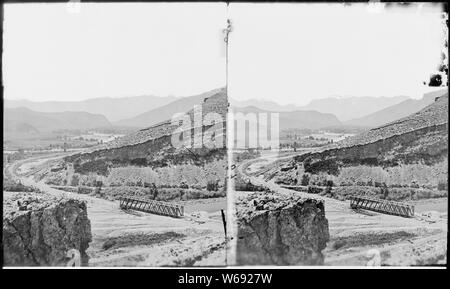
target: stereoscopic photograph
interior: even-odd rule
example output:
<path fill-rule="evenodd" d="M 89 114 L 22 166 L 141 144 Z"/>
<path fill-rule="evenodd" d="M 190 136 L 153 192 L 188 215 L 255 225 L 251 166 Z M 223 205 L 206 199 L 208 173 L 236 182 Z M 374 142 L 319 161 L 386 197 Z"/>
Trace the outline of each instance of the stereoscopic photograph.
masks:
<path fill-rule="evenodd" d="M 441 267 L 447 266 L 448 188 L 448 11 L 445 3 L 346 2 L 326 3 L 245 3 L 206 2 L 188 3 L 105 2 L 99 3 L 72 0 L 58 3 L 3 3 L 2 50 L 3 115 L 3 267 L 181 268 L 288 268 Z M 202 280 L 191 277 L 194 283 L 208 285 L 222 281 L 206 276 Z"/>

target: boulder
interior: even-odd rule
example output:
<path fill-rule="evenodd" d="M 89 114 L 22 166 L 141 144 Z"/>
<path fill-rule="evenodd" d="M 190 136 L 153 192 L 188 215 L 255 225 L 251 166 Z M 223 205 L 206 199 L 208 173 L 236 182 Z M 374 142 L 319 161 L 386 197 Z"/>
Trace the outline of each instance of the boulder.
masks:
<path fill-rule="evenodd" d="M 84 266 L 88 264 L 88 257 L 86 251 L 92 238 L 90 222 L 87 215 L 86 203 L 80 200 L 61 197 L 55 197 L 42 193 L 4 193 L 3 214 L 3 253 L 5 266 L 66 266 L 70 264 Z"/>
<path fill-rule="evenodd" d="M 272 192 L 260 192 L 248 194 L 236 201 L 238 231 L 237 238 L 236 265 L 322 265 L 324 260 L 322 253 L 329 238 L 329 230 L 323 202 L 315 199 L 306 199 L 293 195 L 278 195 Z"/>

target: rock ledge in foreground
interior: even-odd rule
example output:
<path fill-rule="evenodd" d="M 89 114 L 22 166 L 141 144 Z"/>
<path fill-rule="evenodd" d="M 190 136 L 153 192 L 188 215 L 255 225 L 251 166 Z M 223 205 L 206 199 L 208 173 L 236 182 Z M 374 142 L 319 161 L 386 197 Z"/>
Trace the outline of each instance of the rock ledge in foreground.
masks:
<path fill-rule="evenodd" d="M 328 221 L 325 217 L 324 202 L 313 199 L 304 199 L 294 195 L 279 195 L 269 192 L 247 193 L 236 200 L 238 234 L 236 258 L 237 265 L 322 265 L 324 258 L 321 252 L 326 247 L 326 243 L 329 239 Z"/>
<path fill-rule="evenodd" d="M 88 264 L 88 258 L 86 251 L 92 238 L 90 222 L 87 215 L 86 203 L 80 200 L 67 198 L 58 198 L 42 193 L 4 193 L 3 212 L 3 250 L 5 266 L 66 266 L 71 258 L 67 256 L 69 250 L 76 249 L 80 254 L 80 263 L 84 266 Z"/>

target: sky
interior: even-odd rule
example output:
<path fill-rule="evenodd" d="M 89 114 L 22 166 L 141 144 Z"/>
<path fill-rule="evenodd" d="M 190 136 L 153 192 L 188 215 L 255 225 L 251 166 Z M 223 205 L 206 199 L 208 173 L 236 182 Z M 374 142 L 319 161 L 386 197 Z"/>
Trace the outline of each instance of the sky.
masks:
<path fill-rule="evenodd" d="M 77 100 L 100 97 L 118 97 L 139 95 L 178 96 L 187 96 L 226 86 L 226 71 L 225 44 L 221 30 L 226 26 L 226 5 L 222 3 L 187 4 L 183 3 L 170 4 L 148 3 L 82 3 L 79 8 L 62 3 L 56 4 L 40 3 L 38 4 L 4 4 L 3 67 L 4 97 L 8 99 L 26 99 L 35 101 L 58 100 L 62 101 Z"/>
<path fill-rule="evenodd" d="M 429 89 L 421 84 L 436 68 L 442 47 L 442 23 L 438 13 L 431 13 L 431 8 L 424 5 L 419 13 L 416 7 L 409 9 L 385 10 L 363 4 L 344 5 L 340 4 L 273 4 L 233 3 L 228 7 L 223 3 L 83 3 L 77 13 L 64 3 L 54 4 L 41 3 L 37 4 L 6 4 L 4 11 L 3 67 L 4 95 L 6 99 L 27 99 L 36 101 L 55 100 L 80 100 L 99 97 L 118 97 L 138 95 L 185 96 L 200 93 L 226 85 L 226 62 L 223 35 L 227 17 L 232 20 L 233 30 L 230 34 L 228 60 L 228 97 L 239 100 L 260 99 L 276 101 L 280 104 L 304 105 L 316 98 L 359 96 L 385 96 L 406 95 L 418 99 Z"/>
<path fill-rule="evenodd" d="M 405 95 L 415 98 L 419 98 L 430 89 L 422 84 L 436 68 L 442 50 L 442 23 L 436 9 L 425 5 L 420 12 L 416 7 L 409 9 L 378 9 L 373 6 L 354 4 L 350 6 L 339 4 L 280 4 L 276 5 L 248 3 L 230 5 L 229 13 L 234 28 L 229 41 L 229 71 L 228 92 L 231 99 L 242 100 L 255 99 L 276 101 L 280 104 L 293 104 L 304 105 L 317 98 L 359 96 L 386 96 Z"/>

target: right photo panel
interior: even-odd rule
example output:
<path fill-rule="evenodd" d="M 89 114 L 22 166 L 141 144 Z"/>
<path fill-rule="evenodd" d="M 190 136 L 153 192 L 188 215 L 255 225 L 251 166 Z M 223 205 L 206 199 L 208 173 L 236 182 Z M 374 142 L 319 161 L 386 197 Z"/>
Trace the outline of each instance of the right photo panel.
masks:
<path fill-rule="evenodd" d="M 448 186 L 448 17 L 442 4 L 423 3 L 403 4 L 374 2 L 361 4 L 280 4 L 233 3 L 228 6 L 229 29 L 227 59 L 227 90 L 229 105 L 227 128 L 228 157 L 227 230 L 228 234 L 227 265 L 236 266 L 411 266 L 445 265 L 447 261 Z"/>

